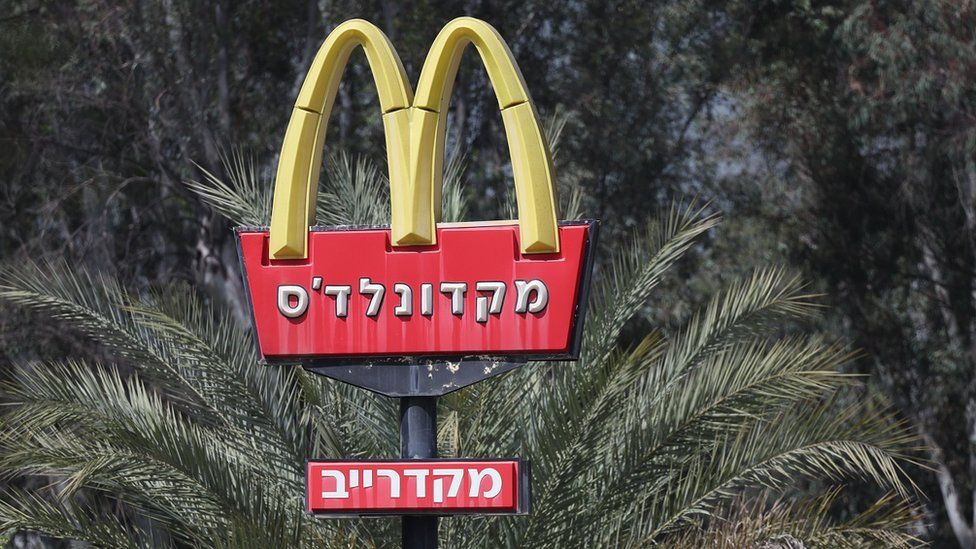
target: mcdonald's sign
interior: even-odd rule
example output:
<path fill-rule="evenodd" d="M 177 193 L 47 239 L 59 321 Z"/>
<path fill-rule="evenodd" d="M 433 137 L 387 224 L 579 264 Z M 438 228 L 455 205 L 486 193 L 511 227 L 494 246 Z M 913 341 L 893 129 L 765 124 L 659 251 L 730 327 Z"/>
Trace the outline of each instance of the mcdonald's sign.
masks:
<path fill-rule="evenodd" d="M 437 36 L 423 67 L 414 93 L 390 41 L 376 26 L 358 19 L 341 24 L 328 37 L 315 57 L 291 114 L 278 165 L 270 227 L 237 229 L 238 241 L 260 355 L 267 363 L 301 363 L 309 367 L 397 364 L 447 364 L 469 360 L 515 362 L 530 358 L 573 359 L 577 357 L 596 228 L 596 221 L 557 221 L 554 171 L 549 150 L 525 83 L 509 48 L 494 28 L 476 19 L 462 18 L 449 22 Z M 355 47 L 363 47 L 377 87 L 385 131 L 390 186 L 391 218 L 390 227 L 313 227 L 318 179 L 327 125 L 344 68 Z M 518 221 L 439 224 L 447 110 L 461 55 L 473 43 L 484 64 L 498 100 L 509 145 L 518 209 Z"/>
<path fill-rule="evenodd" d="M 424 514 L 530 514 L 529 462 L 518 459 L 474 460 L 470 459 L 411 460 L 382 461 L 312 460 L 306 463 L 306 511 L 318 515 L 355 515 Z"/>

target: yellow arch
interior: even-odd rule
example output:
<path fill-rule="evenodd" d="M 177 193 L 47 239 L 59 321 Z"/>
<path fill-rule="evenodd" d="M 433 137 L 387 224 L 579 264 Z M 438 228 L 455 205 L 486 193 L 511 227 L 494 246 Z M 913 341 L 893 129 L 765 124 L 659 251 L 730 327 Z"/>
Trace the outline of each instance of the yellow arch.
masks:
<path fill-rule="evenodd" d="M 440 217 L 446 116 L 460 58 L 468 44 L 474 44 L 482 59 L 499 101 L 511 154 L 518 206 L 522 251 L 526 253 L 559 252 L 559 242 L 555 206 L 554 173 L 549 150 L 521 74 L 507 45 L 494 28 L 482 21 L 466 17 L 453 20 L 438 34 L 423 67 L 415 99 L 399 58 L 387 37 L 375 26 L 363 20 L 349 20 L 330 33 L 314 59 L 294 107 L 284 138 L 276 177 L 270 233 L 270 254 L 274 259 L 307 258 L 308 227 L 314 219 L 320 165 L 328 121 L 344 69 L 354 48 L 363 47 L 373 73 L 383 114 L 391 188 L 391 229 L 393 245 L 400 246 L 432 244 L 436 242 L 436 220 Z"/>
<path fill-rule="evenodd" d="M 416 147 L 414 154 L 413 179 L 431 181 L 431 210 L 439 219 L 440 213 L 447 112 L 460 60 L 467 46 L 472 43 L 480 55 L 499 102 L 510 150 L 518 206 L 522 251 L 526 253 L 558 252 L 559 248 L 554 179 L 555 175 L 548 145 L 543 134 L 523 77 L 509 48 L 498 32 L 486 22 L 467 16 L 450 21 L 436 37 L 422 69 L 413 104 L 411 140 Z"/>
<path fill-rule="evenodd" d="M 354 19 L 339 25 L 327 38 L 316 54 L 297 99 L 286 131 L 279 160 L 275 184 L 270 234 L 270 254 L 276 259 L 306 257 L 308 227 L 314 220 L 318 181 L 327 126 L 341 78 L 352 51 L 357 47 L 363 48 L 374 77 L 384 121 L 393 204 L 415 205 L 411 208 L 396 208 L 393 223 L 399 227 L 418 225 L 411 215 L 425 216 L 425 212 L 415 210 L 430 206 L 426 196 L 410 197 L 409 163 L 407 144 L 409 140 L 409 114 L 413 95 L 401 62 L 388 38 L 375 25 L 363 20 Z M 396 242 L 422 239 L 430 235 L 406 235 L 396 238 Z M 426 217 L 433 215 L 428 211 Z"/>

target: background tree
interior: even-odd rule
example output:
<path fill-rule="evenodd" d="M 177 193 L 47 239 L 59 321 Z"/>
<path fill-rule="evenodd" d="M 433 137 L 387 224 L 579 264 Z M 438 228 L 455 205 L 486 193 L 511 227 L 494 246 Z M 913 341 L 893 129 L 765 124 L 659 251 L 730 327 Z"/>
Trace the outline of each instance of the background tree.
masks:
<path fill-rule="evenodd" d="M 975 542 L 972 523 L 976 477 L 976 335 L 976 126 L 974 120 L 976 53 L 973 30 L 976 16 L 972 2 L 891 3 L 843 3 L 836 6 L 772 5 L 759 13 L 751 52 L 754 61 L 739 83 L 746 131 L 768 162 L 763 178 L 777 184 L 755 187 L 746 182 L 740 185 L 748 199 L 738 201 L 733 211 L 758 218 L 786 244 L 791 262 L 805 267 L 820 283 L 836 313 L 824 325 L 834 333 L 846 333 L 867 353 L 856 362 L 858 371 L 880 374 L 876 379 L 923 436 L 936 470 L 934 477 L 918 473 L 933 501 L 929 521 L 950 527 L 933 532 L 933 540 L 971 548 Z"/>
<path fill-rule="evenodd" d="M 0 0 L 0 257 L 63 257 L 73 264 L 111 272 L 138 294 L 155 285 L 185 280 L 209 298 L 241 311 L 239 277 L 228 223 L 204 206 L 183 181 L 203 178 L 193 161 L 220 178 L 231 176 L 220 161 L 222 149 L 237 145 L 254 153 L 254 170 L 270 181 L 290 107 L 315 50 L 333 26 L 355 15 L 376 22 L 393 38 L 413 78 L 437 30 L 455 15 L 479 16 L 495 25 L 511 45 L 542 114 L 565 113 L 560 179 L 587 189 L 585 209 L 603 220 L 605 243 L 621 241 L 652 211 L 678 197 L 700 195 L 727 213 L 722 240 L 704 237 L 661 290 L 677 298 L 648 309 L 623 331 L 623 341 L 633 344 L 649 327 L 689 315 L 693 307 L 756 264 L 788 263 L 804 273 L 830 305 L 818 327 L 867 351 L 849 365 L 850 371 L 876 374 L 871 390 L 885 394 L 926 440 L 935 469 L 911 472 L 926 494 L 926 537 L 941 545 L 971 547 L 976 474 L 973 331 L 974 191 L 974 5 L 971 0 L 914 2 L 861 0 L 729 2 L 652 0 L 350 2 L 342 0 L 77 1 Z M 467 56 L 451 107 L 450 148 L 466 159 L 464 194 L 476 218 L 500 218 L 508 192 L 507 157 L 495 103 L 480 67 Z M 329 142 L 356 155 L 384 159 L 375 91 L 363 62 L 353 62 L 343 83 Z M 93 357 L 100 347 L 55 337 L 53 327 L 24 323 L 23 311 L 0 310 L 0 357 L 6 364 L 70 351 Z"/>
<path fill-rule="evenodd" d="M 530 547 L 683 545 L 696 548 L 706 539 L 723 537 L 730 521 L 737 523 L 737 536 L 755 543 L 795 541 L 819 547 L 914 546 L 911 487 L 901 470 L 911 446 L 911 434 L 872 400 L 843 402 L 854 380 L 840 370 L 851 355 L 846 348 L 783 327 L 812 314 L 816 307 L 797 280 L 776 269 L 760 269 L 722 290 L 678 329 L 649 331 L 633 345 L 620 341 L 620 335 L 671 268 L 718 219 L 695 208 L 675 208 L 639 232 L 607 264 L 594 289 L 579 363 L 535 363 L 439 399 L 443 422 L 437 437 L 443 456 L 523 455 L 533 460 L 533 515 L 482 520 L 446 519 L 441 527 L 446 547 Z M 31 491 L 10 489 L 0 501 L 0 531 L 28 530 L 103 546 L 387 546 L 397 537 L 393 520 L 319 521 L 303 513 L 304 461 L 314 456 L 379 458 L 396 453 L 395 401 L 293 368 L 257 365 L 249 327 L 227 311 L 210 309 L 183 286 L 138 297 L 113 280 L 51 263 L 11 266 L 0 272 L 0 299 L 29 310 L 103 346 L 111 362 L 92 364 L 82 357 L 24 364 L 17 379 L 5 387 L 9 409 L 0 438 L 0 471 L 7 476 L 44 476 L 50 484 Z M 828 514 L 843 482 L 859 479 L 882 492 L 877 502 L 843 521 L 831 522 Z M 351 179 L 333 186 L 342 205 L 383 196 L 383 180 L 364 166 Z M 240 196 L 255 184 L 223 185 L 205 192 L 224 211 L 262 212 L 265 193 Z M 372 216 L 341 221 L 375 223 L 389 214 L 373 207 Z"/>

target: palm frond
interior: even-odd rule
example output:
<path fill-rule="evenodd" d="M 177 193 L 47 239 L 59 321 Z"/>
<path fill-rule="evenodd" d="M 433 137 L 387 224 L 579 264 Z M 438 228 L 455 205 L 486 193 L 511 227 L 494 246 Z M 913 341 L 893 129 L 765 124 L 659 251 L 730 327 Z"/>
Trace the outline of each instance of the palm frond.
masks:
<path fill-rule="evenodd" d="M 267 224 L 270 218 L 273 193 L 271 186 L 266 184 L 260 175 L 255 158 L 240 150 L 232 150 L 231 152 L 221 151 L 220 158 L 223 169 L 227 176 L 226 182 L 198 164 L 194 164 L 204 175 L 204 181 L 191 180 L 186 183 L 189 189 L 195 193 L 216 211 L 239 225 L 250 226 L 262 226 Z"/>
<path fill-rule="evenodd" d="M 98 342 L 112 352 L 118 359 L 138 368 L 161 384 L 173 401 L 194 411 L 201 419 L 216 422 L 221 421 L 219 412 L 213 403 L 194 381 L 193 373 L 181 368 L 170 341 L 157 338 L 148 330 L 136 324 L 125 309 L 133 302 L 116 280 L 83 271 L 75 271 L 62 261 L 43 263 L 24 263 L 7 265 L 0 270 L 0 299 L 38 313 L 69 327 L 76 334 Z"/>
<path fill-rule="evenodd" d="M 95 512 L 86 506 L 69 500 L 55 503 L 32 492 L 8 487 L 0 498 L 0 531 L 30 531 L 61 538 L 82 541 L 97 547 L 118 548 L 131 548 L 160 547 L 163 540 L 155 539 L 134 527 L 123 523 L 113 516 Z"/>
<path fill-rule="evenodd" d="M 463 184 L 467 155 L 461 154 L 460 150 L 455 150 L 448 158 L 444 171 L 441 195 L 441 222 L 458 222 L 466 219 L 468 212 L 468 203 Z"/>
<path fill-rule="evenodd" d="M 593 290 L 593 296 L 590 306 L 590 325 L 596 328 L 585 332 L 583 359 L 585 363 L 592 364 L 604 360 L 614 346 L 624 325 L 640 311 L 669 268 L 685 254 L 702 234 L 717 225 L 719 218 L 714 215 L 703 215 L 703 209 L 692 204 L 686 207 L 674 206 L 658 221 L 649 223 L 644 231 L 634 236 L 624 249 L 615 254 L 606 270 L 601 275 L 601 281 Z"/>
<path fill-rule="evenodd" d="M 844 396 L 856 379 L 842 372 L 852 352 L 818 337 L 787 335 L 786 327 L 811 315 L 818 307 L 800 281 L 779 268 L 763 269 L 729 284 L 680 327 L 648 329 L 641 337 L 623 337 L 654 304 L 654 292 L 668 272 L 719 220 L 699 206 L 676 206 L 624 243 L 595 275 L 581 358 L 576 364 L 536 363 L 442 398 L 439 444 L 443 454 L 474 457 L 524 455 L 533 460 L 533 516 L 526 518 L 446 519 L 441 534 L 456 546 L 632 546 L 706 543 L 721 537 L 758 542 L 795 538 L 813 546 L 914 545 L 908 529 L 913 488 L 900 469 L 915 441 L 884 406 Z M 295 368 L 258 366 L 249 330 L 233 316 L 181 286 L 133 296 L 112 279 L 49 263 L 0 268 L 0 300 L 34 311 L 99 344 L 112 363 L 71 360 L 17 365 L 15 378 L 3 388 L 7 405 L 2 417 L 0 475 L 49 479 L 58 489 L 0 501 L 0 526 L 28 529 L 109 546 L 149 544 L 158 533 L 174 543 L 198 546 L 378 546 L 397 538 L 394 521 L 317 521 L 302 513 L 303 460 L 314 457 L 391 457 L 397 450 L 396 402 Z M 388 223 L 388 183 L 371 163 L 338 153 L 326 162 L 327 186 L 317 205 L 318 221 L 329 224 Z M 234 156 L 227 185 L 208 174 L 206 183 L 190 183 L 203 199 L 237 223 L 267 225 L 271 184 L 259 184 L 254 165 Z M 796 489 L 801 480 L 816 497 L 820 484 L 852 481 L 883 487 L 892 494 L 851 520 L 829 520 L 833 491 L 811 501 Z M 462 187 L 464 155 L 454 154 L 446 165 L 444 219 L 461 219 L 467 207 Z M 78 508 L 79 500 L 113 505 L 111 513 Z M 566 120 L 552 120 L 547 131 L 555 144 Z M 573 218 L 582 202 L 579 194 L 566 200 Z M 127 517 L 143 517 L 149 529 L 131 528 Z"/>
<path fill-rule="evenodd" d="M 325 189 L 317 194 L 315 223 L 330 225 L 345 225 L 354 224 L 381 225 L 389 223 L 389 183 L 385 176 L 381 175 L 376 165 L 364 157 L 354 159 L 345 152 L 331 153 L 325 162 Z M 273 182 L 262 177 L 253 158 L 240 151 L 221 155 L 222 166 L 227 176 L 227 182 L 202 167 L 198 167 L 204 175 L 204 181 L 188 181 L 187 186 L 207 204 L 235 224 L 243 226 L 267 226 L 270 222 L 273 193 Z M 460 166 L 447 165 L 460 177 Z M 464 209 L 456 206 L 452 211 L 459 215 Z M 447 182 L 453 184 L 454 179 L 446 178 Z"/>
<path fill-rule="evenodd" d="M 327 184 L 324 192 L 318 193 L 317 210 L 317 223 L 332 225 L 362 224 L 371 225 L 388 225 L 390 221 L 389 182 L 385 176 L 381 175 L 376 165 L 364 157 L 353 158 L 344 152 L 330 155 L 326 164 Z"/>
<path fill-rule="evenodd" d="M 698 517 L 711 515 L 719 504 L 734 497 L 747 487 L 763 486 L 777 491 L 795 484 L 800 478 L 836 481 L 864 479 L 907 496 L 907 478 L 898 462 L 912 438 L 890 415 L 879 412 L 868 414 L 858 405 L 840 407 L 831 401 L 823 404 L 789 411 L 754 423 L 714 445 L 708 453 L 703 453 L 676 474 L 666 475 L 667 483 L 661 490 L 658 498 L 649 501 L 642 524 L 651 525 L 641 536 L 648 541 L 676 529 Z"/>
<path fill-rule="evenodd" d="M 918 519 L 920 511 L 912 503 L 893 493 L 885 494 L 862 512 L 845 521 L 838 523 L 831 518 L 831 510 L 846 491 L 842 485 L 812 497 L 793 499 L 782 498 L 772 503 L 767 503 L 772 493 L 766 492 L 735 500 L 697 527 L 685 531 L 678 535 L 665 538 L 660 545 L 682 549 L 691 549 L 705 546 L 717 549 L 737 549 L 743 547 L 801 547 L 852 549 L 870 547 L 904 549 L 924 546 L 922 541 L 904 529 L 904 525 Z"/>

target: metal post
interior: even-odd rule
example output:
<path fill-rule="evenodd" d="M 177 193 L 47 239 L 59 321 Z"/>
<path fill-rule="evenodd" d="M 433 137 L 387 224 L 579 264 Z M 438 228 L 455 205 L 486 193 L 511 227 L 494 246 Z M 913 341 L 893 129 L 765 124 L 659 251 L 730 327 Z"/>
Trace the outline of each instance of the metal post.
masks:
<path fill-rule="evenodd" d="M 401 458 L 410 459 L 427 459 L 436 457 L 436 397 L 405 397 L 400 399 L 400 448 Z M 402 519 L 402 548 L 407 549 L 436 549 L 438 545 L 437 533 L 438 519 L 435 515 L 413 516 L 404 515 Z"/>

